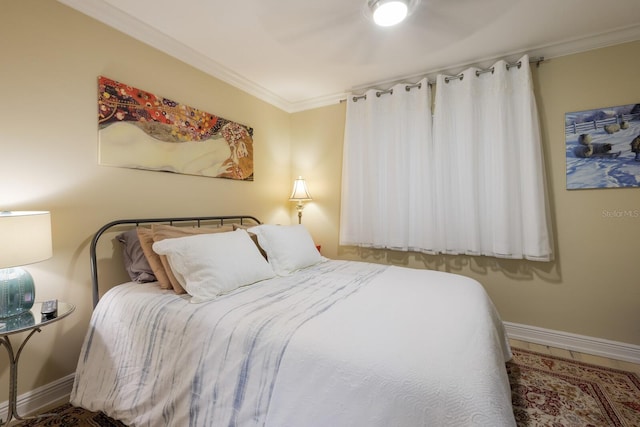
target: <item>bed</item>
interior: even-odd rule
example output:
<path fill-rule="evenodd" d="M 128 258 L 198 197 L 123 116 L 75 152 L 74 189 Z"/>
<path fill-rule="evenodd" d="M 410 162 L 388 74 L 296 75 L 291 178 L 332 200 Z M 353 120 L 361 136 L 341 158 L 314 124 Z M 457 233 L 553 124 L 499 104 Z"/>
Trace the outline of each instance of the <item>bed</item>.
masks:
<path fill-rule="evenodd" d="M 469 278 L 450 273 L 325 258 L 317 250 L 304 225 L 281 226 L 261 224 L 253 217 L 204 217 L 112 221 L 99 230 L 90 245 L 95 307 L 80 355 L 70 403 L 94 411 L 100 411 L 131 426 L 385 426 L 515 426 L 505 362 L 512 357 L 501 320 L 481 284 Z M 184 292 L 161 285 L 151 268 L 143 281 L 140 267 L 132 274 L 132 244 L 123 240 L 126 233 L 142 242 L 141 229 L 162 230 L 166 233 L 151 244 Z M 130 280 L 112 287 L 100 295 L 98 265 L 105 266 L 95 253 L 99 238 L 109 229 L 118 230 Z M 165 232 L 179 228 L 194 234 L 177 235 Z M 213 221 L 212 228 L 202 224 Z"/>

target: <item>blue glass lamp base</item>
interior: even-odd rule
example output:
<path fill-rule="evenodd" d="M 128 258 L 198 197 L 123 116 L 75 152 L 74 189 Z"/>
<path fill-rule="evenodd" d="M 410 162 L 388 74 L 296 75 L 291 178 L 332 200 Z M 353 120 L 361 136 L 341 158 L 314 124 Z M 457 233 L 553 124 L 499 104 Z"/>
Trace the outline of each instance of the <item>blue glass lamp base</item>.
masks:
<path fill-rule="evenodd" d="M 33 279 L 27 271 L 19 267 L 0 269 L 0 319 L 6 318 L 19 315 L 29 311 L 33 306 L 35 298 L 35 289 Z"/>

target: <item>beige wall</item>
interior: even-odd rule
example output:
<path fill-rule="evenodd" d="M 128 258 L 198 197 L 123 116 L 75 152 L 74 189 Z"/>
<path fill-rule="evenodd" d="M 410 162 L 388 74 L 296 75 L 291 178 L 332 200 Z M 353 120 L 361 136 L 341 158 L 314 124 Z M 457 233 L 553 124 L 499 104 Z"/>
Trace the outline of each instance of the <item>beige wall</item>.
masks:
<path fill-rule="evenodd" d="M 19 394 L 73 373 L 91 312 L 88 253 L 89 238 L 101 225 L 116 218 L 133 217 L 235 214 L 240 213 L 253 214 L 264 221 L 289 223 L 292 212 L 287 198 L 291 183 L 290 164 L 290 115 L 239 90 L 227 85 L 52 0 L 4 0 L 0 8 L 0 43 L 1 49 L 0 84 L 0 164 L 2 209 L 51 210 L 54 253 L 53 259 L 27 267 L 36 280 L 36 299 L 58 298 L 75 304 L 77 309 L 71 316 L 45 328 L 30 340 L 21 357 L 19 377 Z M 255 182 L 246 182 L 99 166 L 97 162 L 97 78 L 101 74 L 254 128 L 255 154 Z M 0 401 L 7 400 L 8 364 L 4 350 L 0 350 Z M 23 338 L 22 334 L 11 338 L 15 344 Z"/>
<path fill-rule="evenodd" d="M 315 199 L 305 211 L 305 223 L 311 227 L 326 256 L 428 268 L 468 275 L 482 282 L 490 294 L 505 321 L 633 344 L 640 344 L 640 217 L 607 217 L 606 212 L 623 211 L 640 212 L 640 188 L 585 190 L 566 191 L 565 167 L 564 113 L 568 112 L 640 102 L 640 41 L 546 61 L 533 70 L 544 145 L 556 258 L 552 263 L 506 260 L 483 257 L 428 256 L 419 254 L 377 250 L 363 250 L 338 246 L 339 203 L 341 164 L 342 134 L 344 127 L 344 105 L 337 105 L 292 115 L 292 161 L 304 163 L 306 153 L 331 153 L 335 160 L 313 164 L 307 174 L 324 181 L 310 183 L 311 191 L 318 185 L 331 200 Z"/>
<path fill-rule="evenodd" d="M 291 124 L 291 139 L 292 143 L 291 158 L 292 177 L 302 175 L 305 179 L 313 201 L 306 204 L 303 213 L 302 221 L 314 237 L 317 244 L 322 246 L 322 252 L 326 257 L 337 258 L 339 220 L 340 210 L 340 198 L 342 145 L 344 129 L 345 111 L 343 103 L 336 105 L 293 114 Z M 298 219 L 292 217 L 292 222 Z"/>
<path fill-rule="evenodd" d="M 0 173 L 2 180 L 2 209 L 47 209 L 52 211 L 54 258 L 28 268 L 36 280 L 37 300 L 57 298 L 76 304 L 74 315 L 46 328 L 31 339 L 22 356 L 19 394 L 73 373 L 91 312 L 88 257 L 88 242 L 98 227 L 112 219 L 124 217 L 249 213 L 267 222 L 281 223 L 296 222 L 295 211 L 286 199 L 294 177 L 304 175 L 314 199 L 304 210 L 303 221 L 328 257 L 367 260 L 456 272 L 474 277 L 486 285 L 504 320 L 640 345 L 640 291 L 636 251 L 640 241 L 640 218 L 603 218 L 602 210 L 639 210 L 639 189 L 565 191 L 563 113 L 588 108 L 639 102 L 640 42 L 547 61 L 535 73 L 547 163 L 553 221 L 558 257 L 554 263 L 536 263 L 465 257 L 438 257 L 382 251 L 362 251 L 338 246 L 342 144 L 345 105 L 339 104 L 290 115 L 111 29 L 52 0 L 4 0 L 0 14 L 1 65 L 0 70 Z M 255 129 L 255 182 L 243 182 L 98 166 L 97 161 L 96 91 L 98 75 L 103 75 L 250 126 Z M 6 356 L 0 350 L 0 402 L 7 399 L 8 368 Z"/>

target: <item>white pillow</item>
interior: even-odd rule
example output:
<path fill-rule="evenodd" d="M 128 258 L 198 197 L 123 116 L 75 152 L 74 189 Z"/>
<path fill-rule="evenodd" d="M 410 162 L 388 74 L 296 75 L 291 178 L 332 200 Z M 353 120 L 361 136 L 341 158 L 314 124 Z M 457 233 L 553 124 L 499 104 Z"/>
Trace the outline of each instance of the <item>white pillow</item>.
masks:
<path fill-rule="evenodd" d="M 247 230 L 254 233 L 258 236 L 258 241 L 263 250 L 266 252 L 268 261 L 271 265 L 275 273 L 281 276 L 286 276 L 297 270 L 319 263 L 323 260 L 310 235 L 303 225 L 293 225 L 289 226 L 279 225 L 258 225 Z"/>
<path fill-rule="evenodd" d="M 241 229 L 231 232 L 198 235 L 167 239 L 153 243 L 153 250 L 160 255 L 166 255 L 171 268 L 179 282 L 192 297 L 191 302 L 201 302 L 211 300 L 220 294 L 227 293 L 239 287 L 274 277 L 275 275 L 271 267 L 260 253 L 254 243 L 245 230 Z"/>

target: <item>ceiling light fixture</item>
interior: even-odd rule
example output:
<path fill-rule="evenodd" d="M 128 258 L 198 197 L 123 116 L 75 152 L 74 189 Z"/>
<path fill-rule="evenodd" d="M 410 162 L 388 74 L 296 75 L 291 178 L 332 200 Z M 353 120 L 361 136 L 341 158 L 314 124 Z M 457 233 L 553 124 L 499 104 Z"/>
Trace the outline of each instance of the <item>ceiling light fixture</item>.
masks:
<path fill-rule="evenodd" d="M 373 14 L 373 20 L 377 25 L 386 27 L 395 25 L 403 21 L 406 17 L 409 11 L 408 2 L 407 0 L 371 0 L 369 3 L 369 7 Z"/>

